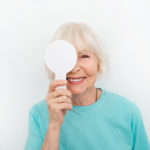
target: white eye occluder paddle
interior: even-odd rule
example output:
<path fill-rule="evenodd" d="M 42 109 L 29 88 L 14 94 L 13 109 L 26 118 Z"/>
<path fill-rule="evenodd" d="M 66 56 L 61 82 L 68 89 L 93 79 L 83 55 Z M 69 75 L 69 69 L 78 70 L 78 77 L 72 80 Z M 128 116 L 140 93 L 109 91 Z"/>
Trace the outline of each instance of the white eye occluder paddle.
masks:
<path fill-rule="evenodd" d="M 45 62 L 47 66 L 51 71 L 55 73 L 55 80 L 66 80 L 66 74 L 73 69 L 76 64 L 77 58 L 76 50 L 75 49 L 71 43 L 67 41 L 63 40 L 57 40 L 48 45 L 48 46 L 45 53 L 44 58 Z"/>

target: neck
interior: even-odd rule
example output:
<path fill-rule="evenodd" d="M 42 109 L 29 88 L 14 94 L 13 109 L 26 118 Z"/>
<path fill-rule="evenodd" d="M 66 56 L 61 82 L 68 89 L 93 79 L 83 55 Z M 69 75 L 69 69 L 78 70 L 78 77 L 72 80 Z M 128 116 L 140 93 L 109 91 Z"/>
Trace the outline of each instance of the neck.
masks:
<path fill-rule="evenodd" d="M 89 105 L 95 103 L 96 99 L 96 88 L 94 87 L 92 88 L 87 90 L 83 93 L 79 95 L 72 95 L 72 105 L 83 106 Z"/>

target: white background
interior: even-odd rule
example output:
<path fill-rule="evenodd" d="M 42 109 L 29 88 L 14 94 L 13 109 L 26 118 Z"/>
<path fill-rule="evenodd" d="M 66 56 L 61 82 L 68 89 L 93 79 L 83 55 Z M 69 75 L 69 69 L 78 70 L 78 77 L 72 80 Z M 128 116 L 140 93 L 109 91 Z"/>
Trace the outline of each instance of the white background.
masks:
<path fill-rule="evenodd" d="M 102 80 L 97 82 L 97 86 L 126 97 L 138 105 L 142 113 L 144 122 L 148 136 L 150 137 L 150 84 L 150 58 L 149 60 L 150 51 L 150 0 L 73 0 L 31 0 L 22 1 L 20 0 L 6 0 L 0 2 L 0 150 L 22 150 L 24 147 L 28 130 L 28 112 L 32 105 L 45 98 L 49 84 L 44 69 L 43 55 L 47 46 L 49 41 L 57 28 L 63 23 L 69 21 L 81 21 L 86 23 L 93 27 L 101 40 L 101 45 L 103 49 L 107 54 L 109 59 L 109 68 Z"/>

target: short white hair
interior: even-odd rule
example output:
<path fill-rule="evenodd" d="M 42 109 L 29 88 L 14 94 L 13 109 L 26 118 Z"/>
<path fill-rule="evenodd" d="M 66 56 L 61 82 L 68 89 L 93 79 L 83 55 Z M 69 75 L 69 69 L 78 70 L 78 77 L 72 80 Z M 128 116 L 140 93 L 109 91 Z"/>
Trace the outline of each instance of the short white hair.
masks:
<path fill-rule="evenodd" d="M 62 24 L 55 33 L 52 38 L 50 42 L 50 43 L 55 41 L 58 40 L 65 40 L 71 43 L 75 48 L 76 49 L 80 50 L 78 51 L 86 50 L 91 52 L 94 53 L 98 60 L 99 68 L 99 77 L 101 78 L 105 72 L 106 70 L 105 62 L 104 62 L 106 58 L 105 57 L 104 53 L 101 48 L 100 45 L 100 43 L 97 37 L 92 28 L 87 25 L 87 24 L 79 22 L 80 23 L 74 22 L 69 22 Z M 45 63 L 45 67 L 47 75 L 49 80 L 54 80 L 55 76 L 55 75 L 52 71 L 48 69 L 47 65 Z"/>

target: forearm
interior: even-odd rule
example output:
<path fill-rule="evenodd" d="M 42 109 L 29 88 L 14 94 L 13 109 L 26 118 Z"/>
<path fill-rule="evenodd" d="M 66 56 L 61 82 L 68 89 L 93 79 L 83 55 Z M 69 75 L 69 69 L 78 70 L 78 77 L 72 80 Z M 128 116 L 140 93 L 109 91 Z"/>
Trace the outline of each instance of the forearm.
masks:
<path fill-rule="evenodd" d="M 59 140 L 60 130 L 61 126 L 57 124 L 49 124 L 47 132 L 45 138 L 42 148 L 42 150 L 59 150 Z"/>

